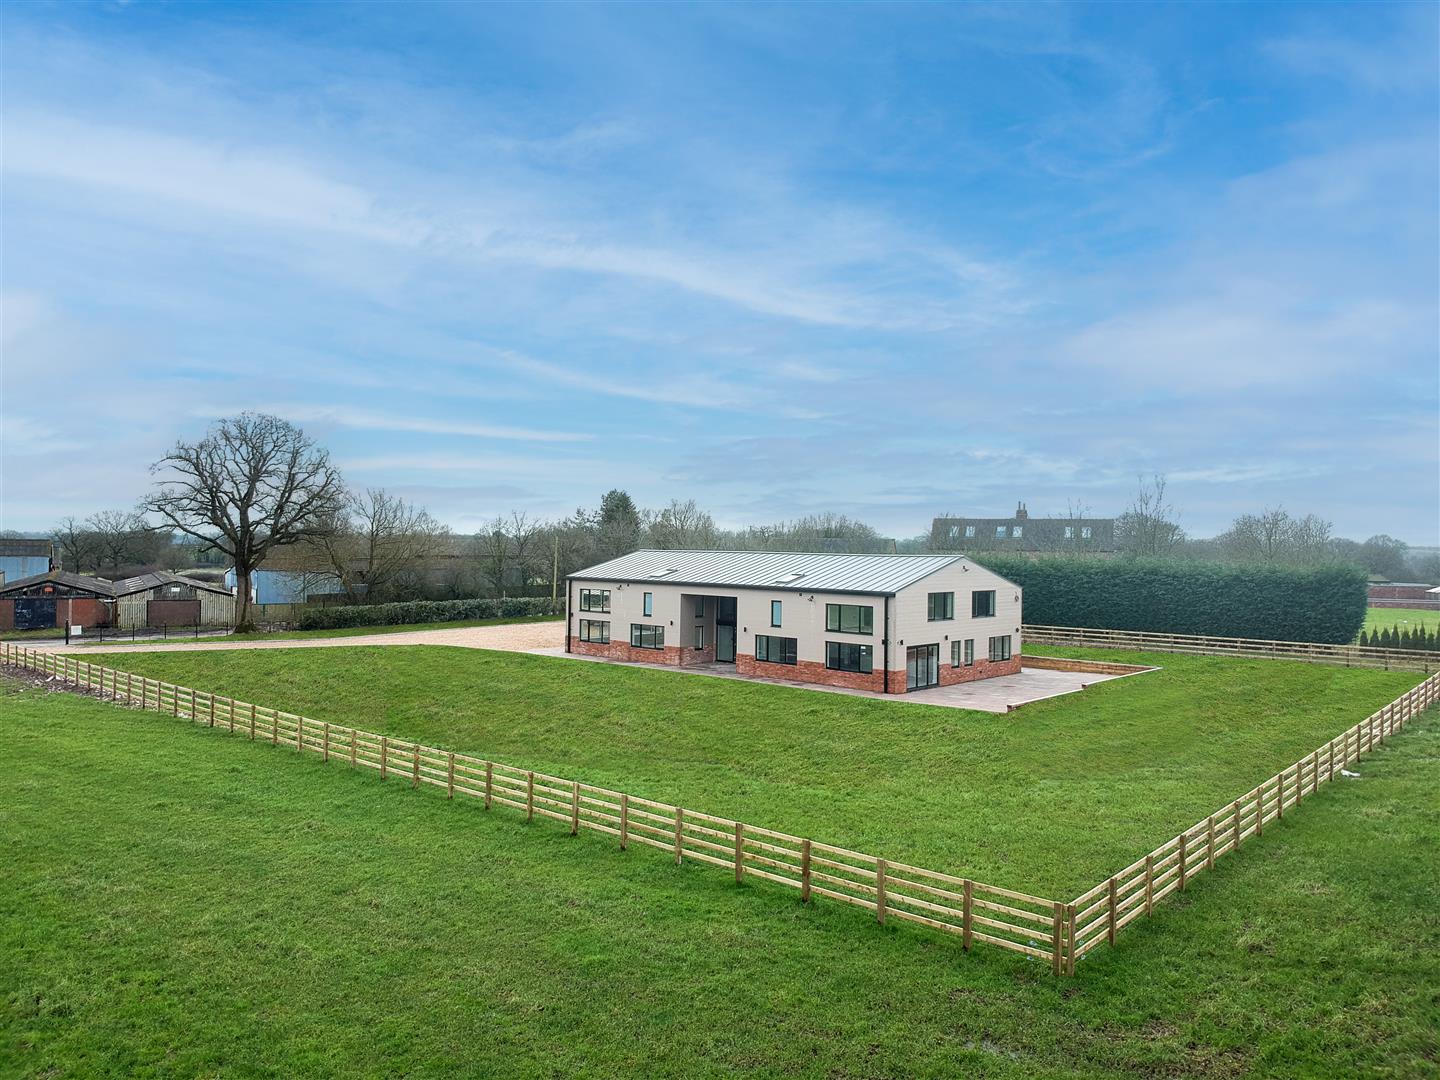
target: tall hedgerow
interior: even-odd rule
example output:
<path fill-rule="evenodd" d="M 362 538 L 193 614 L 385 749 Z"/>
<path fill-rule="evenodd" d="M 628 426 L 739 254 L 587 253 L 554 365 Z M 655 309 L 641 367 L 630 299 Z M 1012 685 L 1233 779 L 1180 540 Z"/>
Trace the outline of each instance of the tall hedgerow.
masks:
<path fill-rule="evenodd" d="M 1158 559 L 1110 559 L 1045 556 L 1037 557 L 985 553 L 974 559 L 1024 588 L 1024 622 L 1034 624 L 1345 644 L 1353 642 L 1364 623 L 1367 605 L 1367 580 L 1362 568 L 1341 564 L 1305 567 Z"/>

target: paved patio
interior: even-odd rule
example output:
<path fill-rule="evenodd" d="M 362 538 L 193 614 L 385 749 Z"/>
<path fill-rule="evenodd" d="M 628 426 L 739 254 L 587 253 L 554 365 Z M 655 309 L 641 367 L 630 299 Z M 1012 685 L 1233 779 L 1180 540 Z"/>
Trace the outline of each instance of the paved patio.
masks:
<path fill-rule="evenodd" d="M 706 664 L 678 667 L 671 665 L 635 663 L 567 653 L 561 647 L 531 650 L 536 654 L 589 662 L 619 664 L 670 672 L 765 683 L 812 691 L 881 699 L 895 702 L 1003 713 L 1032 702 L 1081 691 L 1090 685 L 1128 676 L 1122 675 L 1022 667 L 1021 674 L 996 677 L 975 682 L 915 691 L 902 695 L 887 695 L 875 692 L 767 677 L 739 676 L 730 664 Z"/>

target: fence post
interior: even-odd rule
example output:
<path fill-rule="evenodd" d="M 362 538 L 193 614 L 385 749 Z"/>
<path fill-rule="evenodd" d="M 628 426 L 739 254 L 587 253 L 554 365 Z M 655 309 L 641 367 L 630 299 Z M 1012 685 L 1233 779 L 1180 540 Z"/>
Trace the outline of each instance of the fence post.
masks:
<path fill-rule="evenodd" d="M 623 851 L 628 849 L 629 829 L 629 798 L 628 793 L 622 793 L 620 800 L 620 849 Z"/>
<path fill-rule="evenodd" d="M 180 696 L 179 691 L 180 687 L 172 684 L 172 715 L 178 717 Z"/>
<path fill-rule="evenodd" d="M 215 696 L 212 691 L 209 695 L 209 725 L 212 729 L 215 725 Z"/>
<path fill-rule="evenodd" d="M 1240 800 L 1235 800 L 1232 805 L 1232 827 L 1233 833 L 1232 852 L 1238 849 L 1241 842 L 1241 821 Z"/>
<path fill-rule="evenodd" d="M 972 915 L 973 883 L 971 879 L 964 879 L 962 887 L 962 947 L 963 951 L 969 951 L 972 943 Z"/>
<path fill-rule="evenodd" d="M 1207 842 L 1206 869 L 1213 869 L 1215 861 L 1215 817 L 1212 813 L 1207 820 Z"/>
<path fill-rule="evenodd" d="M 253 741 L 256 737 L 256 705 L 252 703 L 250 706 L 249 725 L 249 738 Z"/>
<path fill-rule="evenodd" d="M 322 760 L 328 764 L 330 753 L 330 744 L 331 726 L 329 722 L 324 722 L 322 730 L 323 736 L 322 754 L 323 756 Z"/>
<path fill-rule="evenodd" d="M 571 816 L 571 835 L 577 835 L 579 824 L 579 804 L 580 796 L 579 781 L 572 781 Z"/>
<path fill-rule="evenodd" d="M 1153 903 L 1154 853 L 1145 856 L 1145 876 L 1144 880 L 1145 910 L 1147 917 L 1152 913 Z M 1057 902 L 1057 910 L 1059 906 Z"/>
<path fill-rule="evenodd" d="M 1108 908 L 1107 915 L 1107 941 L 1110 946 L 1114 947 L 1117 930 L 1117 884 L 1115 876 L 1111 876 L 1107 883 Z"/>
<path fill-rule="evenodd" d="M 449 752 L 447 758 L 447 798 L 453 800 L 454 794 L 455 760 L 455 756 L 454 752 Z"/>
<path fill-rule="evenodd" d="M 1076 964 L 1076 906 L 1072 903 L 1066 905 L 1066 949 L 1068 974 L 1074 976 Z"/>
<path fill-rule="evenodd" d="M 1064 905 L 1057 901 L 1053 904 L 1052 927 L 1052 974 L 1058 976 L 1062 974 L 1062 936 L 1061 936 Z"/>
<path fill-rule="evenodd" d="M 352 769 L 357 767 L 358 745 L 358 737 L 356 729 L 351 728 L 350 733 L 349 762 Z"/>
<path fill-rule="evenodd" d="M 1283 814 L 1285 806 L 1285 776 L 1284 769 L 1277 777 L 1277 820 L 1283 819 Z"/>
<path fill-rule="evenodd" d="M 1304 759 L 1302 758 L 1296 764 L 1295 803 L 1298 808 L 1303 797 L 1304 789 Z"/>
<path fill-rule="evenodd" d="M 417 789 L 420 781 L 420 748 L 419 744 L 413 744 L 412 789 Z"/>
<path fill-rule="evenodd" d="M 279 723 L 279 711 L 271 709 L 271 723 L 272 745 L 278 745 Z"/>
<path fill-rule="evenodd" d="M 683 851 L 683 809 L 677 806 L 674 815 L 674 860 L 677 865 L 681 864 Z"/>
<path fill-rule="evenodd" d="M 735 879 L 737 883 L 742 883 L 744 874 L 743 854 L 744 834 L 744 828 L 743 823 L 736 821 L 734 828 L 734 861 Z"/>
<path fill-rule="evenodd" d="M 1187 833 L 1183 832 L 1179 834 L 1178 857 L 1178 873 L 1179 891 L 1185 891 L 1187 882 Z"/>
<path fill-rule="evenodd" d="M 808 838 L 802 840 L 801 853 L 801 897 L 802 903 L 808 903 L 811 896 L 811 842 Z"/>
<path fill-rule="evenodd" d="M 303 728 L 304 720 L 303 716 L 296 716 L 296 745 L 297 753 L 303 751 Z"/>
<path fill-rule="evenodd" d="M 485 769 L 484 809 L 488 810 L 491 808 L 493 787 L 493 762 L 486 761 Z"/>
<path fill-rule="evenodd" d="M 881 925 L 885 924 L 887 912 L 886 881 L 887 861 L 879 858 L 876 865 L 876 908 L 877 920 Z"/>
<path fill-rule="evenodd" d="M 388 778 L 388 737 L 382 735 L 380 743 L 380 778 L 384 780 Z"/>
<path fill-rule="evenodd" d="M 533 820 L 534 806 L 534 771 L 528 771 L 527 777 L 526 819 L 528 824 Z"/>

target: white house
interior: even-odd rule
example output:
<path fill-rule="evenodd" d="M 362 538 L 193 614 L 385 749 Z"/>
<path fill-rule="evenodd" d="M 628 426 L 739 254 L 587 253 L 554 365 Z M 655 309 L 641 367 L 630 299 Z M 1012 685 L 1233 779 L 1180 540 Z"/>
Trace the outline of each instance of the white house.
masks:
<path fill-rule="evenodd" d="M 960 555 L 822 554 L 750 551 L 699 551 L 644 549 L 590 567 L 566 578 L 567 651 L 625 661 L 676 665 L 733 664 L 737 673 L 895 693 L 1020 672 L 1022 595 L 1020 587 Z"/>

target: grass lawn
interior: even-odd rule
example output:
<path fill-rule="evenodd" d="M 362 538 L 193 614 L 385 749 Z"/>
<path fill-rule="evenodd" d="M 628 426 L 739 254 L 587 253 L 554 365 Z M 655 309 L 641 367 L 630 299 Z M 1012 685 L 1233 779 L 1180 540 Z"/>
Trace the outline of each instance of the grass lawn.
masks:
<path fill-rule="evenodd" d="M 1362 780 L 1336 783 L 1123 935 L 1118 947 L 1083 960 L 1076 979 L 1052 979 L 1045 964 L 979 946 L 967 957 L 953 940 L 821 901 L 805 909 L 793 894 L 637 849 L 622 855 L 603 839 L 456 802 L 166 718 L 0 682 L 0 719 L 8 766 L 0 772 L 0 1004 L 0 1075 L 50 1078 L 190 1076 L 725 1076 L 1078 1078 L 1435 1076 L 1440 940 L 1433 899 L 1440 890 L 1440 724 L 1433 713 L 1358 766 Z"/>
<path fill-rule="evenodd" d="M 1418 627 L 1428 631 L 1440 629 L 1440 610 L 1429 609 L 1381 608 L 1367 608 L 1366 622 L 1364 628 L 1367 633 L 1378 630 L 1393 629 L 1398 626 L 1402 629 L 1414 630 Z"/>
<path fill-rule="evenodd" d="M 337 638 L 383 634 L 555 621 L 563 621 L 559 616 L 531 616 L 409 624 L 386 625 L 317 630 L 275 631 L 223 635 L 224 641 L 260 641 L 317 638 Z M 178 636 L 173 640 L 143 641 L 144 644 L 162 647 L 169 645 L 193 643 L 193 638 Z M 47 635 L 56 636 L 53 631 L 15 632 L 14 637 Z M 109 639 L 95 639 L 97 644 L 109 643 Z M 9 639 L 12 635 L 0 635 L 0 639 Z M 202 634 L 202 639 L 215 636 Z"/>
<path fill-rule="evenodd" d="M 1033 704 L 1005 716 L 620 666 L 470 649 L 374 646 L 339 649 L 130 654 L 106 657 L 114 666 L 304 714 L 591 782 L 926 867 L 1062 900 L 1073 897 L 1421 681 L 1422 675 L 1276 661 L 1099 652 L 1096 656 L 1157 662 L 1164 670 L 1093 686 L 1084 693 Z"/>

